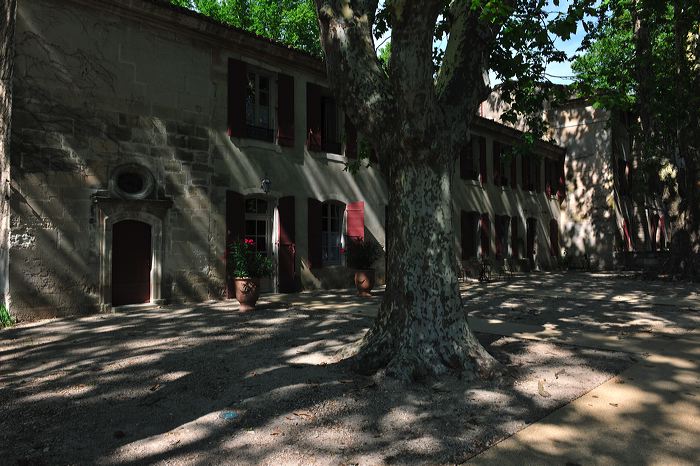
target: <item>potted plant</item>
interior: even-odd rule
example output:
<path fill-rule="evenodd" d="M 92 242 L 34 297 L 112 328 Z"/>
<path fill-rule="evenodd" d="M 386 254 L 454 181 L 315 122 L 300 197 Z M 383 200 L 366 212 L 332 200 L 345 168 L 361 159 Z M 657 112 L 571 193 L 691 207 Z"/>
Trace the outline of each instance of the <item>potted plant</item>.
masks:
<path fill-rule="evenodd" d="M 374 285 L 375 275 L 372 266 L 382 253 L 381 247 L 375 242 L 362 239 L 351 239 L 346 246 L 344 251 L 346 259 L 346 266 L 356 269 L 354 279 L 356 287 L 358 291 L 358 296 L 371 296 L 370 292 Z"/>
<path fill-rule="evenodd" d="M 260 293 L 260 279 L 263 277 L 269 277 L 272 272 L 272 260 L 265 254 L 256 250 L 254 240 L 248 238 L 235 241 L 229 245 L 228 252 L 228 259 L 232 265 L 231 269 L 231 273 L 234 280 L 236 299 L 240 302 L 240 311 L 249 311 L 254 309 Z"/>

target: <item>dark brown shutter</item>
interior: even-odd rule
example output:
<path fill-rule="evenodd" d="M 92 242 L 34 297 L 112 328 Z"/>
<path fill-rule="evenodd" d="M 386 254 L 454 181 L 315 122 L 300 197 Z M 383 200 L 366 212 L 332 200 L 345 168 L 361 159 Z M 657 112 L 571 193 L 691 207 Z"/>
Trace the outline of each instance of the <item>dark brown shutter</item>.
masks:
<path fill-rule="evenodd" d="M 322 234 L 321 211 L 322 207 L 322 203 L 316 199 L 308 198 L 308 211 L 307 215 L 308 221 L 308 258 L 310 268 L 318 268 L 322 267 L 322 242 L 321 238 Z"/>
<path fill-rule="evenodd" d="M 486 139 L 483 137 L 479 137 L 478 141 L 479 145 L 479 163 L 480 177 L 480 181 L 482 185 L 487 184 L 487 175 L 486 152 Z"/>
<path fill-rule="evenodd" d="M 511 217 L 511 245 L 512 257 L 518 260 L 519 256 L 518 233 L 518 217 Z"/>
<path fill-rule="evenodd" d="M 490 253 L 490 248 L 489 233 L 490 227 L 488 213 L 482 213 L 480 221 L 480 228 L 481 250 L 481 255 L 484 257 L 488 257 Z"/>
<path fill-rule="evenodd" d="M 501 146 L 499 142 L 494 140 L 492 146 L 493 154 L 492 152 L 493 168 L 493 175 L 494 185 L 499 186 L 501 185 Z"/>
<path fill-rule="evenodd" d="M 517 155 L 512 153 L 512 147 L 508 147 L 510 153 L 511 151 L 510 162 L 511 189 L 517 189 L 518 185 L 517 180 L 517 159 L 518 159 Z"/>
<path fill-rule="evenodd" d="M 279 199 L 278 207 L 279 217 L 279 290 L 283 293 L 297 292 L 296 279 L 295 260 L 296 256 L 295 233 L 295 198 L 292 196 L 287 196 Z"/>
<path fill-rule="evenodd" d="M 532 191 L 531 178 L 530 157 L 528 153 L 522 157 L 521 171 L 522 177 L 522 186 L 524 190 L 528 191 Z"/>
<path fill-rule="evenodd" d="M 534 179 L 534 191 L 539 193 L 540 191 L 541 193 L 541 162 L 543 162 L 539 159 L 534 159 L 533 162 L 535 168 Z"/>
<path fill-rule="evenodd" d="M 550 254 L 554 257 L 558 257 L 560 252 L 559 240 L 558 222 L 554 219 L 550 219 Z"/>
<path fill-rule="evenodd" d="M 288 75 L 283 74 L 279 74 L 277 82 L 278 84 L 278 135 L 277 133 L 278 144 L 282 146 L 293 147 L 294 145 L 294 91 L 294 78 Z"/>
<path fill-rule="evenodd" d="M 526 226 L 527 230 L 526 234 L 527 236 L 527 257 L 531 260 L 534 256 L 535 251 L 536 233 L 536 219 L 528 218 L 526 222 Z"/>
<path fill-rule="evenodd" d="M 345 156 L 348 158 L 357 159 L 357 130 L 347 115 L 345 115 L 345 134 L 346 138 Z"/>
<path fill-rule="evenodd" d="M 231 191 L 226 191 L 226 212 L 225 219 L 226 223 L 225 248 L 226 272 L 227 297 L 231 298 L 235 296 L 235 292 L 231 278 L 232 273 L 231 266 L 228 262 L 228 258 L 229 246 L 232 242 L 243 239 L 244 235 L 244 223 L 245 219 L 244 206 L 244 196 L 239 193 Z"/>
<path fill-rule="evenodd" d="M 349 203 L 346 208 L 347 216 L 347 236 L 350 238 L 360 240 L 364 240 L 364 201 L 359 201 L 357 202 Z"/>
<path fill-rule="evenodd" d="M 321 88 L 315 84 L 307 83 L 307 131 L 307 146 L 309 150 L 320 151 L 322 146 L 322 107 Z"/>
<path fill-rule="evenodd" d="M 547 196 L 551 196 L 552 192 L 552 169 L 551 162 L 548 158 L 544 160 L 545 168 L 545 192 Z"/>
<path fill-rule="evenodd" d="M 247 84 L 247 68 L 244 62 L 229 57 L 228 64 L 228 129 L 227 134 L 232 137 L 245 137 L 245 103 Z"/>

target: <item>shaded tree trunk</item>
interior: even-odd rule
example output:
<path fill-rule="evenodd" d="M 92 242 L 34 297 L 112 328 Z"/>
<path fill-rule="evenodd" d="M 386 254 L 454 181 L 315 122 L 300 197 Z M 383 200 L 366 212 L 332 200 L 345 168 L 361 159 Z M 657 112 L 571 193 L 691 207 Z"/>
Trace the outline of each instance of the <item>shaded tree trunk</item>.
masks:
<path fill-rule="evenodd" d="M 451 29 L 443 63 L 436 80 L 432 60 L 432 43 L 436 20 L 445 5 L 443 0 L 395 0 L 387 3 L 392 29 L 392 50 L 387 73 L 381 66 L 374 50 L 372 28 L 378 1 L 316 0 L 329 80 L 336 95 L 359 130 L 378 150 L 379 162 L 386 179 L 389 193 L 387 287 L 376 321 L 361 343 L 355 361 L 359 371 L 369 373 L 385 369 L 388 375 L 405 380 L 423 379 L 451 372 L 466 372 L 468 376 L 490 377 L 498 373 L 499 365 L 478 342 L 469 328 L 458 288 L 452 205 L 452 175 L 460 148 L 468 139 L 469 126 L 479 104 L 488 94 L 486 70 L 489 52 L 499 28 L 462 2 L 453 2 Z"/>
<path fill-rule="evenodd" d="M 388 257 L 386 292 L 373 328 L 364 337 L 357 359 L 358 369 L 362 372 L 372 372 L 386 367 L 387 375 L 406 380 L 417 380 L 451 371 L 490 377 L 499 366 L 483 348 L 469 328 L 459 291 L 458 279 L 454 266 L 456 257 L 451 196 L 452 172 L 448 156 L 440 156 L 441 163 L 429 162 L 417 151 L 401 153 L 394 158 L 388 177 L 389 190 L 388 231 L 393 233 L 387 240 L 390 253 Z"/>

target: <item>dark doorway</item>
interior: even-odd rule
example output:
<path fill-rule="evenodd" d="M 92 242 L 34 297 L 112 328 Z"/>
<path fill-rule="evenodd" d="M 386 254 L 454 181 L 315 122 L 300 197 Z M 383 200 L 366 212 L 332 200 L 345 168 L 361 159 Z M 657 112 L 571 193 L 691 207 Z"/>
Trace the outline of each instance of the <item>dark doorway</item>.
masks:
<path fill-rule="evenodd" d="M 112 306 L 146 303 L 150 301 L 150 280 L 152 261 L 151 238 L 151 226 L 142 222 L 131 220 L 126 220 L 114 224 L 112 231 Z"/>

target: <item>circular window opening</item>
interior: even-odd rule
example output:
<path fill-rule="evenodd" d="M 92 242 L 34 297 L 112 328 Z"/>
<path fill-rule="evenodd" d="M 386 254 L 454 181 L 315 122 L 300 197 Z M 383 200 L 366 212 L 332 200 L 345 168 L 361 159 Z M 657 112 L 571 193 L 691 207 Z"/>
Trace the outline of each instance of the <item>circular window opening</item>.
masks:
<path fill-rule="evenodd" d="M 143 189 L 145 183 L 143 177 L 139 174 L 131 172 L 126 172 L 119 175 L 117 179 L 117 185 L 120 190 L 128 194 L 135 194 L 140 193 Z"/>
<path fill-rule="evenodd" d="M 112 177 L 112 184 L 114 192 L 119 196 L 126 199 L 142 199 L 146 198 L 152 193 L 154 186 L 154 180 L 149 170 L 139 165 L 131 164 L 118 167 L 114 171 Z"/>

